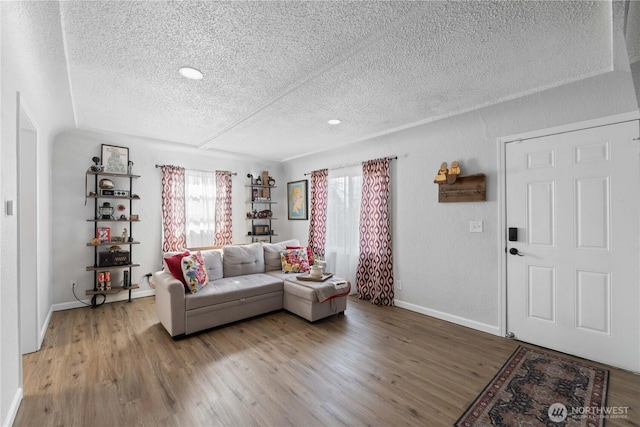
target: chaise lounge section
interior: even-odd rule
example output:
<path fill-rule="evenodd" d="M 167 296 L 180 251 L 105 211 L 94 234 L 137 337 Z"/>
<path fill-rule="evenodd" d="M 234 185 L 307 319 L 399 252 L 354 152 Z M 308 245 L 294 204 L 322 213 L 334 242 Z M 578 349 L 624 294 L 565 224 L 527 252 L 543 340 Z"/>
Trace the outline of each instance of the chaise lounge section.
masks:
<path fill-rule="evenodd" d="M 299 246 L 297 239 L 284 242 L 225 246 L 221 249 L 204 250 L 200 252 L 209 282 L 195 293 L 187 292 L 184 283 L 166 268 L 153 274 L 150 281 L 156 290 L 156 310 L 159 320 L 172 337 L 176 338 L 207 329 L 278 310 L 285 309 L 311 322 L 345 311 L 350 284 L 341 279 L 318 283 L 310 283 L 297 280 L 295 273 L 283 273 L 281 255 L 288 247 Z M 175 254 L 165 254 L 165 260 L 170 257 L 181 257 Z"/>

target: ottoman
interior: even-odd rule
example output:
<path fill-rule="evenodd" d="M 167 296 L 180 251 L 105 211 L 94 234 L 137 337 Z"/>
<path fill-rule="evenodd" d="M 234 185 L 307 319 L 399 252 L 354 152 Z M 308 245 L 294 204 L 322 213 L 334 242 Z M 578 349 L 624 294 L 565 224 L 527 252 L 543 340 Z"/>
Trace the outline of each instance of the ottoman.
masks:
<path fill-rule="evenodd" d="M 323 282 L 318 283 L 298 280 L 294 277 L 285 279 L 283 289 L 284 293 L 283 298 L 283 308 L 311 322 L 336 314 L 343 314 L 347 306 L 347 297 L 350 290 L 350 283 L 343 280 L 347 286 L 335 291 L 334 294 L 323 302 L 318 299 L 318 295 L 324 295 L 315 288 L 323 285 Z M 339 280 L 343 279 L 335 278 Z"/>

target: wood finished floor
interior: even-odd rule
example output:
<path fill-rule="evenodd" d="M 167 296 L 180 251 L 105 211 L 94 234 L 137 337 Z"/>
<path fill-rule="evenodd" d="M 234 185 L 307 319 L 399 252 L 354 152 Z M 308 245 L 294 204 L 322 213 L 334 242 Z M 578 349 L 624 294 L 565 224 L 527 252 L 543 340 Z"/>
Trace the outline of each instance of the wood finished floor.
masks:
<path fill-rule="evenodd" d="M 346 314 L 329 318 L 312 324 L 287 312 L 278 312 L 212 330 L 178 341 L 172 340 L 156 319 L 154 298 L 150 297 L 105 305 L 95 309 L 85 308 L 53 313 L 41 351 L 24 356 L 24 396 L 14 426 L 401 426 L 451 426 L 493 377 L 519 343 L 459 326 L 395 307 L 378 307 L 350 297 Z M 628 419 L 608 420 L 607 426 L 640 425 L 640 376 L 609 367 L 610 377 L 607 406 L 628 406 Z"/>

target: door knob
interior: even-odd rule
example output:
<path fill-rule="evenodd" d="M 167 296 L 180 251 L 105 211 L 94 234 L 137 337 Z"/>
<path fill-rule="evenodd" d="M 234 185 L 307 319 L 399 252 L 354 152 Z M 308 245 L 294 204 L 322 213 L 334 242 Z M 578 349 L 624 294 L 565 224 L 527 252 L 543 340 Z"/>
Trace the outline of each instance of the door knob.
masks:
<path fill-rule="evenodd" d="M 510 248 L 509 251 L 510 254 L 513 255 L 524 256 L 523 254 L 519 253 L 518 249 L 516 248 Z"/>

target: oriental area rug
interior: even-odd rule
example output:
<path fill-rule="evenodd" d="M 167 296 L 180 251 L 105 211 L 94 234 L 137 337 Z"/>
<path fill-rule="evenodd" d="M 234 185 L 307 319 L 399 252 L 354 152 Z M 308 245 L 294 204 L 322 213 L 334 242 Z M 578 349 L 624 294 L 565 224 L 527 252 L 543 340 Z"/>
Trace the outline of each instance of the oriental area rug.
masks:
<path fill-rule="evenodd" d="M 500 426 L 584 426 L 591 427 L 602 426 L 607 415 L 605 406 L 609 372 L 586 364 L 589 361 L 579 362 L 545 351 L 520 345 L 498 373 L 455 424 L 456 427 Z"/>

